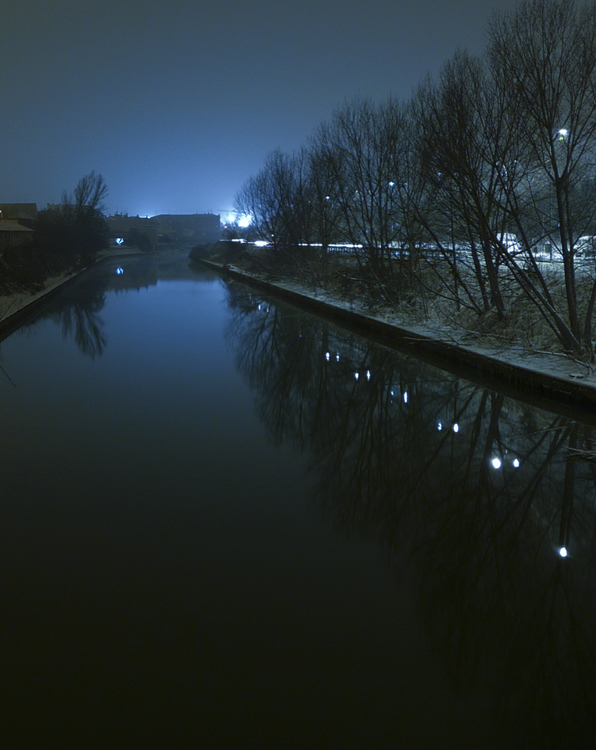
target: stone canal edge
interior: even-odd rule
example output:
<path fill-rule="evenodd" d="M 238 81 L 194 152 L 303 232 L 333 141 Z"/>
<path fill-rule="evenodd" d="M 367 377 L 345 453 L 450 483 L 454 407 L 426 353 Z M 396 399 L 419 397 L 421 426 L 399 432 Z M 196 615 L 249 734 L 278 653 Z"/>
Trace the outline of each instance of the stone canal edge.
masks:
<path fill-rule="evenodd" d="M 226 279 L 237 281 L 306 311 L 314 313 L 341 327 L 388 347 L 415 357 L 461 377 L 556 413 L 596 425 L 596 375 L 584 365 L 564 356 L 550 355 L 529 355 L 506 359 L 495 354 L 445 340 L 418 330 L 403 327 L 354 309 L 274 281 L 253 275 L 232 266 L 201 259 L 202 264 L 217 272 Z M 577 371 L 583 366 L 584 372 Z"/>

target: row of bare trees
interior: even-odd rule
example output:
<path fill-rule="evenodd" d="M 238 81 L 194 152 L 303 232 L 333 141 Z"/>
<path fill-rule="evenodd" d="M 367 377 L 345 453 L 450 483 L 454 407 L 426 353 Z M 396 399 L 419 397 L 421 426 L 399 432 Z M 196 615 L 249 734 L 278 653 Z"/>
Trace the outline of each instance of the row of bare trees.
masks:
<path fill-rule="evenodd" d="M 376 279 L 380 290 L 389 290 L 396 277 L 426 290 L 434 277 L 433 292 L 481 315 L 490 311 L 502 320 L 521 297 L 533 304 L 566 351 L 594 356 L 593 328 L 596 299 L 596 271 L 592 244 L 596 223 L 596 4 L 576 6 L 572 0 L 525 0 L 513 12 L 494 15 L 488 28 L 486 52 L 477 58 L 461 50 L 446 62 L 437 80 L 424 80 L 408 102 L 357 100 L 343 105 L 313 133 L 299 153 L 272 152 L 258 174 L 250 178 L 235 198 L 237 212 L 251 216 L 258 238 L 268 241 L 272 259 L 304 254 L 298 248 L 308 248 L 326 268 L 330 246 L 349 242 L 361 268 Z"/>

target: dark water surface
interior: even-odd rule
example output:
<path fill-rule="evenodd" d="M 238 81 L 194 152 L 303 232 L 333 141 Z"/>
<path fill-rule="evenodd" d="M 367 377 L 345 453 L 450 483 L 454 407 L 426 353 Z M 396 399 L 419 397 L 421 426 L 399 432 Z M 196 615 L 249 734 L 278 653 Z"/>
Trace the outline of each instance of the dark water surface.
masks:
<path fill-rule="evenodd" d="M 593 747 L 596 692 L 596 465 L 586 453 L 595 446 L 591 427 L 508 398 L 386 349 L 220 279 L 173 257 L 122 260 L 98 267 L 65 292 L 36 322 L 2 341 L 0 365 L 0 613 L 1 747 L 209 748 L 540 748 Z"/>

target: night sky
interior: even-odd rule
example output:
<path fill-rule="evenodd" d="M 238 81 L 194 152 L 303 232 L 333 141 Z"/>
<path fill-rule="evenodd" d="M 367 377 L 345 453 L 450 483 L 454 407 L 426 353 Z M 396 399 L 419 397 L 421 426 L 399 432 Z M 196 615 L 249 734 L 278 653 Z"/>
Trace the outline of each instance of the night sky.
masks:
<path fill-rule="evenodd" d="M 407 98 L 428 71 L 435 76 L 443 62 L 459 47 L 478 53 L 484 48 L 487 22 L 494 10 L 512 9 L 515 0 L 256 0 L 57 0 L 6 0 L 0 25 L 1 95 L 0 202 L 36 202 L 39 208 L 60 200 L 63 189 L 72 190 L 79 178 L 93 170 L 103 175 L 109 187 L 107 210 L 136 214 L 225 212 L 232 207 L 234 195 L 248 177 L 259 170 L 267 153 L 277 147 L 288 152 L 300 147 L 318 124 L 329 117 L 334 108 L 357 95 Z"/>

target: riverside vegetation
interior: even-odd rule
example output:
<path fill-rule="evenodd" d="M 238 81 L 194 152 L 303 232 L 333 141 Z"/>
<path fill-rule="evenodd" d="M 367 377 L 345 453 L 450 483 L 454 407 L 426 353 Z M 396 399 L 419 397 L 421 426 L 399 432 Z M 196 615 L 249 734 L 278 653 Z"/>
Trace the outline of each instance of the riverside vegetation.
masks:
<path fill-rule="evenodd" d="M 315 290 L 326 289 L 347 299 L 357 298 L 372 311 L 449 326 L 465 335 L 528 348 L 564 353 L 590 364 L 595 358 L 594 314 L 596 300 L 596 4 L 576 6 L 572 0 L 525 0 L 513 12 L 494 15 L 488 27 L 486 52 L 478 57 L 461 50 L 446 62 L 437 80 L 425 79 L 407 102 L 358 99 L 344 104 L 311 134 L 302 150 L 289 154 L 277 150 L 268 155 L 261 170 L 235 196 L 237 214 L 251 219 L 249 230 L 229 226 L 228 237 L 259 240 L 263 246 L 234 249 L 236 260 L 271 277 L 290 278 Z"/>
<path fill-rule="evenodd" d="M 19 293 L 35 293 L 43 290 L 50 278 L 77 271 L 91 264 L 99 252 L 108 246 L 108 226 L 104 216 L 104 203 L 108 190 L 102 175 L 92 172 L 79 180 L 73 194 L 64 193 L 60 205 L 40 211 L 35 226 L 35 238 L 33 244 L 10 248 L 0 256 L 0 295 L 4 296 Z"/>

